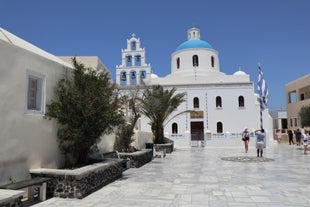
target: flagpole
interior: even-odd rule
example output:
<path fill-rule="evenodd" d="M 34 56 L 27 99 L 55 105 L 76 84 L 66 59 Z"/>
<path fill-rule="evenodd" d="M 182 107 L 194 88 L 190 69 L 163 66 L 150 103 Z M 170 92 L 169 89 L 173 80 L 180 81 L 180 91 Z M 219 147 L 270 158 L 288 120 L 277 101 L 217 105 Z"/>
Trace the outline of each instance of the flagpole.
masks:
<path fill-rule="evenodd" d="M 263 129 L 263 118 L 262 113 L 264 109 L 263 108 L 262 102 L 260 98 L 260 128 Z"/>
<path fill-rule="evenodd" d="M 258 79 L 258 91 L 259 95 L 260 111 L 260 126 L 262 130 L 263 128 L 263 110 L 266 108 L 268 96 L 268 90 L 265 81 L 263 77 L 263 73 L 261 69 L 260 63 L 258 63 L 258 74 L 259 72 Z"/>

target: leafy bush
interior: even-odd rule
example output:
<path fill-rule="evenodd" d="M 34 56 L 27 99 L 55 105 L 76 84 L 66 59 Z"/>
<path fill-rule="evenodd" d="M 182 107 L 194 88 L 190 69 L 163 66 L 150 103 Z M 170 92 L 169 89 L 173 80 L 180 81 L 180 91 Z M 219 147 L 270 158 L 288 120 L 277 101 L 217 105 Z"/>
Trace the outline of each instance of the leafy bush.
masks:
<path fill-rule="evenodd" d="M 99 142 L 101 135 L 111 133 L 114 127 L 122 123 L 123 123 L 123 115 L 121 111 L 119 111 L 119 101 L 115 85 L 111 82 L 110 74 L 106 71 L 97 71 L 89 68 L 85 68 L 83 64 L 77 62 L 75 58 L 73 58 L 73 64 L 75 68 L 74 72 L 67 71 L 64 77 L 59 82 L 55 92 L 55 99 L 49 104 L 47 104 L 47 111 L 46 116 L 49 117 L 56 118 L 59 127 L 57 132 L 60 150 L 66 155 L 65 158 L 67 163 L 79 164 L 87 162 L 88 153 L 91 147 Z M 68 158 L 73 158 L 73 161 Z"/>

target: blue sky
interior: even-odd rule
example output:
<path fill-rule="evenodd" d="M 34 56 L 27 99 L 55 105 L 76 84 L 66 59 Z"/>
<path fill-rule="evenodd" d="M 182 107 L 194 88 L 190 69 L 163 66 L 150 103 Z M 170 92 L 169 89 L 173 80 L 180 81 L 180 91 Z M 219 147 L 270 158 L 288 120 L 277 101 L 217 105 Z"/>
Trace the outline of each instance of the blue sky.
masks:
<path fill-rule="evenodd" d="M 200 28 L 201 38 L 211 44 L 219 53 L 221 71 L 227 74 L 232 74 L 240 68 L 250 75 L 251 81 L 255 82 L 255 92 L 257 85 L 257 64 L 260 62 L 269 90 L 268 106 L 270 110 L 286 109 L 285 94 L 285 84 L 310 73 L 310 0 L 129 0 L 49 0 L 29 0 L 25 1 L 15 0 L 1 0 L 0 15 L 0 27 L 1 27 L 29 42 L 57 56 L 98 56 L 115 77 L 115 66 L 121 64 L 121 49 L 126 47 L 126 40 L 134 33 L 141 39 L 142 47 L 146 49 L 146 62 L 151 64 L 153 72 L 162 77 L 170 73 L 170 57 L 179 44 L 187 40 L 187 30 L 193 26 Z"/>

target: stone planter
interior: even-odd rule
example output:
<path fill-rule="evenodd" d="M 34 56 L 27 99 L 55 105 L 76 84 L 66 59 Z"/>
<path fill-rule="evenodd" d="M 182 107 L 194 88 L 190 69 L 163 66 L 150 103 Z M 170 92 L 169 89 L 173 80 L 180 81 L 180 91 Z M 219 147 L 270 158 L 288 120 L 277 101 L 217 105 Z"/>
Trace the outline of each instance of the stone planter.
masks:
<path fill-rule="evenodd" d="M 138 168 L 151 161 L 153 157 L 153 149 L 142 149 L 144 150 L 134 152 L 132 153 L 119 153 L 120 157 L 121 158 L 126 159 L 130 159 L 130 167 L 133 168 Z"/>
<path fill-rule="evenodd" d="M 45 168 L 35 169 L 30 170 L 31 176 L 36 178 L 36 176 L 53 178 L 53 180 L 48 183 L 47 188 L 47 196 L 66 198 L 76 198 L 80 199 L 85 197 L 91 193 L 114 181 L 122 176 L 122 172 L 127 169 L 127 160 L 119 159 L 105 159 L 105 161 L 72 170 L 62 169 L 49 169 Z"/>
<path fill-rule="evenodd" d="M 172 153 L 174 149 L 174 144 L 173 140 L 171 140 L 165 137 L 164 140 L 164 144 L 156 144 L 157 149 L 160 151 L 161 151 L 165 150 L 167 154 L 168 153 Z"/>

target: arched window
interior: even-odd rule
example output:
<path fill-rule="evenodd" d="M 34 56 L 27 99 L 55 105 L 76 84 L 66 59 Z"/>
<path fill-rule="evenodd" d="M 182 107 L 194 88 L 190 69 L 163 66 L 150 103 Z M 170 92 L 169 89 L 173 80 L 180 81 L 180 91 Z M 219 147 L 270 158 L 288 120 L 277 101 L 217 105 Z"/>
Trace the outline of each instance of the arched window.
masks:
<path fill-rule="evenodd" d="M 211 56 L 211 67 L 214 68 L 214 56 Z"/>
<path fill-rule="evenodd" d="M 193 100 L 194 109 L 195 108 L 199 108 L 199 98 L 195 97 Z"/>
<path fill-rule="evenodd" d="M 244 107 L 244 97 L 243 96 L 239 96 L 238 99 L 238 106 L 240 107 Z"/>
<path fill-rule="evenodd" d="M 140 55 L 136 55 L 135 58 L 135 66 L 141 66 L 141 56 Z"/>
<path fill-rule="evenodd" d="M 172 126 L 172 134 L 178 134 L 178 127 L 177 123 L 173 123 Z"/>
<path fill-rule="evenodd" d="M 120 75 L 120 85 L 125 86 L 127 83 L 127 76 L 126 72 L 122 72 Z"/>
<path fill-rule="evenodd" d="M 193 55 L 192 59 L 193 63 L 194 68 L 195 67 L 198 67 L 199 65 L 198 55 Z"/>
<path fill-rule="evenodd" d="M 131 50 L 136 50 L 136 43 L 137 42 L 133 41 L 131 43 Z"/>
<path fill-rule="evenodd" d="M 136 79 L 136 73 L 137 72 L 134 71 L 130 72 L 130 85 L 136 85 L 137 80 Z"/>
<path fill-rule="evenodd" d="M 177 69 L 181 68 L 180 67 L 180 58 L 178 57 L 176 61 Z"/>
<path fill-rule="evenodd" d="M 216 99 L 216 107 L 218 108 L 222 108 L 222 100 L 220 96 L 217 96 Z"/>
<path fill-rule="evenodd" d="M 126 66 L 132 66 L 132 56 L 128 55 L 127 57 L 126 55 Z"/>
<path fill-rule="evenodd" d="M 223 133 L 223 126 L 222 122 L 217 122 L 217 133 Z"/>

